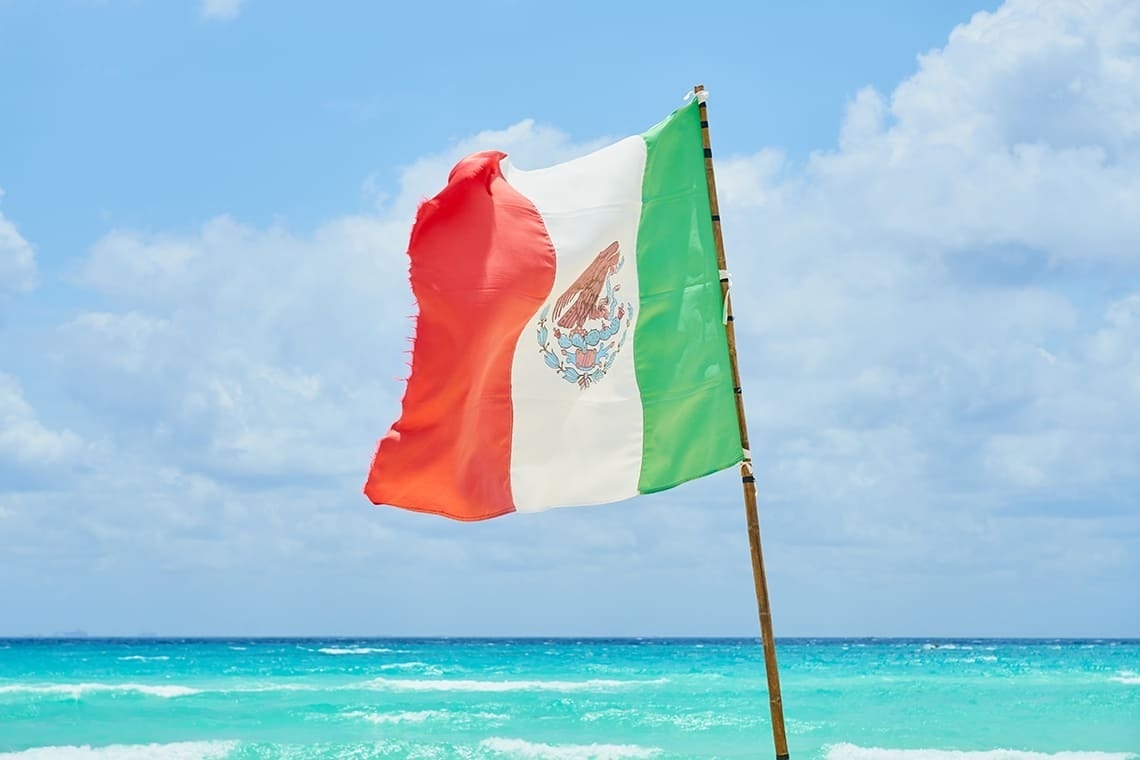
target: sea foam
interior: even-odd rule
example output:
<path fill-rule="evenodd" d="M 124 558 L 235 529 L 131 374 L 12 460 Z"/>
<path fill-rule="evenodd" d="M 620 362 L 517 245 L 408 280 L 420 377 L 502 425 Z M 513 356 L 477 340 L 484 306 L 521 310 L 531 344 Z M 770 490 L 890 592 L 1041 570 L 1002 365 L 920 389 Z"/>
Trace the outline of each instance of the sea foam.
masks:
<path fill-rule="evenodd" d="M 410 671 L 415 670 L 419 670 L 429 675 L 442 675 L 443 671 L 440 667 L 417 661 L 410 662 L 400 662 L 383 664 L 379 666 L 379 669 L 384 671 L 391 670 L 406 670 Z"/>
<path fill-rule="evenodd" d="M 552 691 L 563 692 L 574 691 L 609 690 L 667 683 L 668 679 L 662 678 L 649 680 L 629 681 L 606 679 L 593 679 L 578 681 L 550 680 L 515 680 L 493 681 L 462 679 L 400 679 L 376 678 L 361 685 L 365 688 L 384 690 L 494 692 L 535 691 Z"/>
<path fill-rule="evenodd" d="M 1137 756 L 1130 753 L 1121 753 L 1090 751 L 1065 751 L 1054 753 L 1047 753 L 1006 749 L 970 751 L 927 749 L 900 749 L 866 748 L 846 743 L 828 746 L 825 756 L 825 760 L 1136 760 Z"/>
<path fill-rule="evenodd" d="M 492 737 L 482 741 L 479 747 L 512 758 L 543 760 L 623 760 L 635 758 L 652 758 L 661 754 L 661 749 L 632 745 L 594 744 L 563 744 L 559 745 L 531 742 L 519 739 Z"/>
<path fill-rule="evenodd" d="M 395 651 L 388 648 L 364 647 L 324 647 L 317 650 L 318 652 L 329 655 L 362 655 L 388 653 Z"/>
<path fill-rule="evenodd" d="M 236 742 L 205 741 L 201 742 L 183 742 L 164 744 L 89 746 L 49 746 L 8 753 L 0 753 L 0 759 L 5 760 L 223 760 L 236 746 Z"/>
<path fill-rule="evenodd" d="M 64 695 L 74 699 L 79 699 L 86 694 L 95 693 L 137 693 L 164 698 L 182 697 L 201 693 L 201 690 L 177 685 L 152 685 L 132 683 L 116 684 L 97 683 L 57 684 L 17 684 L 0 685 L 0 693 L 53 694 Z"/>
<path fill-rule="evenodd" d="M 486 722 L 490 721 L 501 722 L 509 720 L 509 716 L 504 714 L 484 712 L 457 712 L 441 709 L 381 713 L 360 711 L 345 712 L 344 717 L 357 718 L 370 723 L 377 724 L 420 723 L 428 721 L 447 721 L 451 723 L 475 721 Z"/>

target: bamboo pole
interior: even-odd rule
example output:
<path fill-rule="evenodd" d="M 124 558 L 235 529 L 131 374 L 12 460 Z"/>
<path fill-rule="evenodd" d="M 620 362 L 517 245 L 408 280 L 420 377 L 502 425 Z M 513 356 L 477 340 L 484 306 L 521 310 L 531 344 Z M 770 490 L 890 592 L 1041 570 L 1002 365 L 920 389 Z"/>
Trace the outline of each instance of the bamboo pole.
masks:
<path fill-rule="evenodd" d="M 699 93 L 704 91 L 703 85 L 696 85 L 693 90 L 699 101 L 699 113 L 713 231 L 718 267 L 721 273 L 721 288 L 725 306 L 727 338 L 741 442 L 746 456 L 741 464 L 741 473 L 754 581 L 765 663 L 776 760 L 785 760 L 789 758 L 768 592 L 761 545 L 755 482 L 750 450 L 736 346 L 734 323 L 713 164 L 706 103 Z"/>

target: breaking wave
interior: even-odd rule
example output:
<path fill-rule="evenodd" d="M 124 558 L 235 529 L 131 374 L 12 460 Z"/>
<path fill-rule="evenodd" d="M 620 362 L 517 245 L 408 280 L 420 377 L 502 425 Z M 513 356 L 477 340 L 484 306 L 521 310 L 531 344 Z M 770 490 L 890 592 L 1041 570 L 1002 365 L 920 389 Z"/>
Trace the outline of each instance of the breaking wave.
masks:
<path fill-rule="evenodd" d="M 204 741 L 200 742 L 183 742 L 164 744 L 90 746 L 86 745 L 48 746 L 7 753 L 0 753 L 0 759 L 7 760 L 223 760 L 236 746 L 237 742 Z"/>
<path fill-rule="evenodd" d="M 531 742 L 519 739 L 493 737 L 483 740 L 479 747 L 513 758 L 541 760 L 624 760 L 634 758 L 651 758 L 660 754 L 662 750 L 636 745 L 593 744 L 565 744 L 559 745 Z"/>
<path fill-rule="evenodd" d="M 825 760 L 1135 760 L 1137 756 L 1130 753 L 1122 753 L 1091 751 L 1068 751 L 1049 753 L 1004 749 L 969 751 L 926 749 L 900 749 L 866 748 L 847 743 L 827 746 Z"/>
<path fill-rule="evenodd" d="M 136 693 L 165 698 L 181 697 L 202 693 L 199 689 L 176 685 L 151 685 L 132 683 L 118 684 L 88 683 L 66 684 L 14 684 L 0 685 L 0 694 L 47 694 L 64 695 L 77 700 L 86 694 L 97 693 Z"/>
<path fill-rule="evenodd" d="M 421 670 L 425 673 L 431 675 L 442 675 L 443 671 L 442 668 L 422 662 L 415 661 L 411 662 L 405 662 L 391 663 L 380 665 L 379 669 L 384 671 L 393 670 Z"/>
<path fill-rule="evenodd" d="M 321 653 L 331 655 L 362 655 L 388 653 L 395 651 L 388 648 L 362 647 L 325 647 L 316 650 Z"/>
<path fill-rule="evenodd" d="M 439 720 L 468 722 L 472 720 L 487 721 L 505 721 L 509 719 L 508 715 L 496 713 L 480 712 L 471 713 L 437 709 L 427 710 L 381 713 L 358 711 L 343 713 L 346 718 L 357 718 L 373 724 L 423 723 L 430 720 L 435 721 Z"/>
<path fill-rule="evenodd" d="M 649 680 L 629 681 L 606 679 L 592 679 L 581 681 L 541 680 L 517 680 L 489 681 L 462 679 L 399 679 L 377 678 L 363 684 L 362 687 L 383 690 L 495 692 L 532 691 L 581 691 L 617 689 L 667 683 L 669 679 L 661 678 Z"/>

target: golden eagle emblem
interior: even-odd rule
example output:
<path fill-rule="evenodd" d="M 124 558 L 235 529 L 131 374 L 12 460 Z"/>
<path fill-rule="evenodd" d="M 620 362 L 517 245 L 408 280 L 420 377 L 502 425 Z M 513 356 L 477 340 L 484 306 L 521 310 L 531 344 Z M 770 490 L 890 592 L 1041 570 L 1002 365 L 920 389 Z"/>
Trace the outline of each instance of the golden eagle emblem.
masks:
<path fill-rule="evenodd" d="M 624 343 L 633 314 L 633 305 L 620 299 L 620 282 L 613 281 L 624 265 L 618 242 L 614 241 L 595 256 L 592 262 L 553 303 L 553 314 L 549 303 L 540 311 L 537 329 L 539 347 L 545 363 L 565 380 L 585 389 L 603 378 L 612 365 Z M 548 317 L 554 321 L 553 327 L 549 324 Z"/>

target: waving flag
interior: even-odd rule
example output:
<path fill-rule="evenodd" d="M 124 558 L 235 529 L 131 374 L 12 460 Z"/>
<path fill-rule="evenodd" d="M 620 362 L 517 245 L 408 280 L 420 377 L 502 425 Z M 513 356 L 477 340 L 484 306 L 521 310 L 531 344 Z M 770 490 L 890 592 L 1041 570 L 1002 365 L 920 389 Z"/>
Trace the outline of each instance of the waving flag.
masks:
<path fill-rule="evenodd" d="M 698 106 L 694 100 L 642 135 L 630 137 L 578 159 L 530 172 L 513 167 L 505 153 L 490 150 L 466 157 L 455 166 L 443 191 L 420 207 L 409 244 L 411 286 L 419 308 L 412 361 L 400 417 L 380 441 L 364 490 L 370 501 L 469 521 L 561 506 L 605 503 L 663 490 L 732 466 L 743 458 L 723 315 L 724 309 L 714 243 Z"/>

